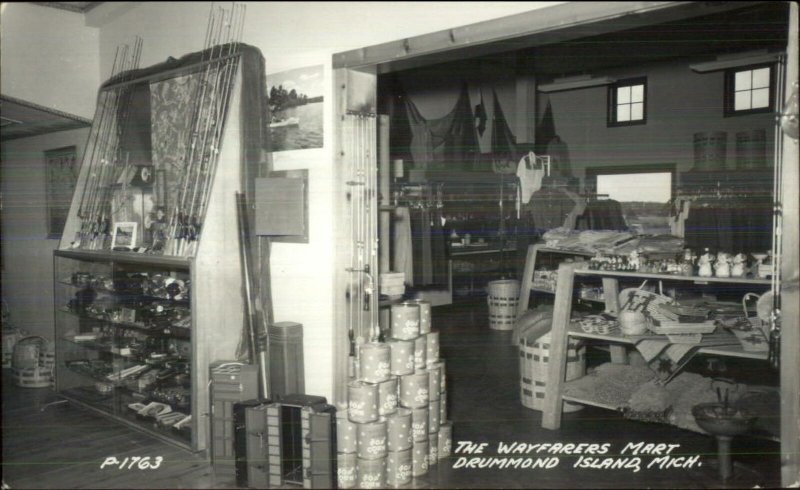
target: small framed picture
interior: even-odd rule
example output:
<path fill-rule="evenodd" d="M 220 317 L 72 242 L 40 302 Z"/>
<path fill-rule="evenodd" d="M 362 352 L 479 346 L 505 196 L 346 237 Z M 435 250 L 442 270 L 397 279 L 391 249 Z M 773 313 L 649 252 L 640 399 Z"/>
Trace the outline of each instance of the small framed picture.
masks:
<path fill-rule="evenodd" d="M 118 222 L 114 224 L 112 238 L 112 242 L 111 246 L 112 250 L 130 250 L 136 246 L 137 230 L 138 222 Z"/>

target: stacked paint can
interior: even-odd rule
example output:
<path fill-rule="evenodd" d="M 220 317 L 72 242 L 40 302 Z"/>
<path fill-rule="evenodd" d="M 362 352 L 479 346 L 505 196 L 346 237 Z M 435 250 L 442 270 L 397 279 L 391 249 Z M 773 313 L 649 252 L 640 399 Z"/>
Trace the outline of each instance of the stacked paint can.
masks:
<path fill-rule="evenodd" d="M 416 300 L 391 305 L 390 337 L 384 342 L 368 342 L 360 345 L 358 355 L 358 377 L 348 384 L 348 403 L 337 414 L 338 486 L 344 489 L 398 487 L 408 485 L 413 478 L 425 475 L 431 466 L 450 456 L 452 444 L 452 424 L 447 421 L 445 362 L 440 359 L 439 333 L 431 330 L 431 305 L 428 301 Z"/>

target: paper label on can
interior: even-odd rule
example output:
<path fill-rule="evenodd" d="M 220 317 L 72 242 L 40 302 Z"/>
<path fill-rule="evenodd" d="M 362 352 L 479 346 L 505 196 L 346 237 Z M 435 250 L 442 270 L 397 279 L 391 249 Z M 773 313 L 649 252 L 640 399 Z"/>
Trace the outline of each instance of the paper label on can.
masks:
<path fill-rule="evenodd" d="M 441 457 L 445 457 L 450 455 L 451 451 L 451 445 L 452 441 L 449 437 L 445 437 L 444 440 L 441 445 L 440 456 Z"/>
<path fill-rule="evenodd" d="M 415 357 L 414 355 L 410 355 L 407 357 L 407 361 L 405 365 L 406 369 L 411 370 L 413 370 L 415 366 Z"/>
<path fill-rule="evenodd" d="M 429 399 L 429 390 L 423 387 L 419 387 L 414 398 L 415 403 L 424 404 L 428 403 Z"/>
<path fill-rule="evenodd" d="M 356 400 L 349 400 L 349 411 L 351 416 L 355 418 L 356 417 L 364 417 L 366 414 L 366 402 L 362 401 L 360 402 Z"/>
<path fill-rule="evenodd" d="M 386 450 L 386 437 L 374 437 L 369 439 L 366 450 L 368 454 L 373 456 L 385 454 Z"/>
<path fill-rule="evenodd" d="M 348 467 L 343 467 L 340 465 L 337 470 L 338 479 L 340 486 L 348 485 L 354 483 L 356 479 L 356 466 Z"/>
<path fill-rule="evenodd" d="M 435 462 L 438 458 L 438 454 L 437 445 L 433 444 L 434 445 L 430 445 L 430 450 L 429 457 L 432 464 L 435 464 Z"/>
<path fill-rule="evenodd" d="M 390 393 L 386 395 L 385 400 L 381 408 L 385 411 L 390 411 L 397 407 L 397 403 L 398 401 L 396 393 Z"/>
<path fill-rule="evenodd" d="M 396 476 L 396 480 L 400 482 L 404 482 L 411 478 L 412 465 L 408 464 L 401 464 L 397 466 Z"/>
<path fill-rule="evenodd" d="M 382 477 L 381 473 L 365 473 L 361 475 L 359 485 L 362 488 L 382 488 Z"/>
<path fill-rule="evenodd" d="M 390 363 L 388 362 L 379 362 L 375 370 L 375 376 L 378 378 L 384 378 L 389 376 Z"/>
<path fill-rule="evenodd" d="M 412 433 L 413 439 L 421 438 L 427 435 L 427 420 L 423 421 L 412 423 Z"/>
<path fill-rule="evenodd" d="M 419 330 L 419 320 L 406 319 L 405 323 L 403 324 L 402 331 L 405 336 L 413 336 L 417 334 Z"/>

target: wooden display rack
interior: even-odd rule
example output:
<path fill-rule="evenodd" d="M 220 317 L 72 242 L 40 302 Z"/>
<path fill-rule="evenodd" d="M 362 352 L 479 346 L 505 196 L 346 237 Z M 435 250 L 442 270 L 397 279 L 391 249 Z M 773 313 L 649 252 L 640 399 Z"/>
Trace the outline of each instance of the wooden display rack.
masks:
<path fill-rule="evenodd" d="M 586 270 L 581 268 L 582 264 L 562 263 L 558 270 L 550 348 L 550 360 L 543 408 L 542 427 L 553 430 L 561 428 L 562 402 L 568 401 L 615 410 L 619 408 L 595 401 L 564 396 L 567 344 L 569 336 L 598 340 L 608 342 L 612 350 L 612 362 L 627 363 L 626 348 L 634 344 L 633 340 L 619 334 L 590 334 L 570 328 L 574 280 L 576 275 L 602 277 L 605 297 L 606 312 L 616 315 L 619 310 L 618 296 L 619 292 L 618 279 L 625 278 L 682 281 L 703 285 L 711 283 L 752 285 L 761 288 L 769 288 L 770 281 L 760 279 L 701 277 L 660 274 Z M 700 348 L 698 353 L 731 357 L 746 358 L 767 361 L 767 353 L 745 352 L 739 345 L 728 347 L 716 347 Z"/>

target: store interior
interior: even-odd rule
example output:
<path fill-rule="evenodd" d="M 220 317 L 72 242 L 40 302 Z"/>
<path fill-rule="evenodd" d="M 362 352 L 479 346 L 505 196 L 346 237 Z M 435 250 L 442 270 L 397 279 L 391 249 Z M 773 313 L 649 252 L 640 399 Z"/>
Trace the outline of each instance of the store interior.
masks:
<path fill-rule="evenodd" d="M 647 6 L 570 2 L 515 12 L 488 11 L 471 21 L 401 36 L 346 38 L 347 20 L 328 34 L 349 39 L 302 64 L 277 55 L 277 67 L 322 80 L 320 92 L 280 99 L 290 85 L 269 58 L 277 48 L 253 28 L 271 7 L 236 2 L 190 13 L 186 6 L 54 1 L 3 12 L 34 18 L 68 10 L 99 26 L 88 43 L 101 46 L 90 114 L 27 98 L 11 76 L 3 93 L 3 483 L 10 488 L 487 488 L 699 488 L 786 487 L 800 481 L 796 419 L 800 410 L 797 292 L 797 7 L 787 2 L 669 3 Z M 181 41 L 166 58 L 147 50 L 158 14 L 192 15 L 194 48 Z M 324 22 L 324 13 L 308 4 L 309 23 Z M 304 126 L 319 107 L 317 133 Z"/>

